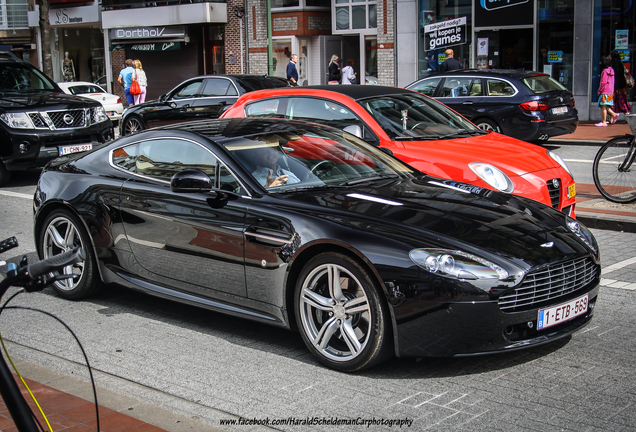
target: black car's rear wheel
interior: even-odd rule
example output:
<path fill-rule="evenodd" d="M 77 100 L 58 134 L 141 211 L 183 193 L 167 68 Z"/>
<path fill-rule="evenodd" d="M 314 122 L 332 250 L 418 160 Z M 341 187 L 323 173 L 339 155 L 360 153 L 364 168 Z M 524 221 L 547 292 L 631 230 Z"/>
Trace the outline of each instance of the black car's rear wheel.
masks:
<path fill-rule="evenodd" d="M 124 135 L 129 135 L 141 131 L 145 129 L 145 127 L 141 119 L 135 116 L 131 116 L 124 121 L 122 130 Z"/>
<path fill-rule="evenodd" d="M 296 287 L 295 298 L 295 308 L 297 323 L 304 341 L 312 353 L 319 361 L 333 369 L 351 372 L 375 366 L 389 357 L 392 353 L 391 333 L 387 309 L 377 283 L 362 266 L 352 259 L 344 255 L 335 253 L 323 253 L 310 260 L 302 270 Z"/>
<path fill-rule="evenodd" d="M 82 247 L 86 254 L 86 260 L 76 264 L 67 266 L 60 272 L 56 272 L 52 274 L 77 275 L 77 280 L 70 278 L 55 282 L 53 287 L 57 294 L 67 299 L 79 299 L 95 293 L 101 286 L 101 282 L 97 273 L 95 256 L 87 233 L 78 218 L 69 211 L 60 209 L 54 211 L 45 219 L 38 237 L 38 248 L 42 259 L 54 257 L 78 246 Z"/>
<path fill-rule="evenodd" d="M 475 122 L 476 126 L 483 130 L 485 130 L 493 132 L 500 132 L 501 130 L 499 126 L 493 121 L 489 119 L 482 118 L 474 121 Z"/>

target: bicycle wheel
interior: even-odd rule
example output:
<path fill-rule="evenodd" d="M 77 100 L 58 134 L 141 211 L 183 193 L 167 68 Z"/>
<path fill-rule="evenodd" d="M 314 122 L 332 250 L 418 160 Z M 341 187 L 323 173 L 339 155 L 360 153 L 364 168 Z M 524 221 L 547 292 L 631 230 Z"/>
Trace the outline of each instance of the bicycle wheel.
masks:
<path fill-rule="evenodd" d="M 593 165 L 593 176 L 594 182 L 598 190 L 607 200 L 618 203 L 628 203 L 636 201 L 636 165 L 635 161 L 636 153 L 636 145 L 634 141 L 634 136 L 626 135 L 627 136 L 612 139 L 602 146 L 596 154 Z"/>

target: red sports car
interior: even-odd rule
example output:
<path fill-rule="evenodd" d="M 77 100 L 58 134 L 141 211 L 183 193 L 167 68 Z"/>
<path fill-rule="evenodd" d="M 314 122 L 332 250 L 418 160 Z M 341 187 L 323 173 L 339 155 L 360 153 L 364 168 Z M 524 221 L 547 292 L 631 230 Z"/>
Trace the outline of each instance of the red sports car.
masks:
<path fill-rule="evenodd" d="M 421 171 L 437 177 L 469 183 L 477 187 L 497 190 L 530 198 L 558 209 L 574 218 L 575 183 L 564 161 L 556 154 L 539 146 L 496 133 L 482 130 L 451 109 L 429 97 L 413 91 L 394 87 L 347 85 L 334 86 L 317 86 L 271 89 L 246 93 L 224 112 L 221 117 L 261 117 L 294 119 L 316 122 L 346 130 L 381 148 Z"/>

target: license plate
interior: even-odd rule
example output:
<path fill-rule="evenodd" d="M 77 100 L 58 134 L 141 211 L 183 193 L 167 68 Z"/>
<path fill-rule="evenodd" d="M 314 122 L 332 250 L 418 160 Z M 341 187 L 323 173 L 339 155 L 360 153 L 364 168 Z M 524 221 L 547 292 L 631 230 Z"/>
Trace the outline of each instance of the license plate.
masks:
<path fill-rule="evenodd" d="M 567 189 L 567 194 L 568 198 L 571 198 L 575 197 L 576 193 L 576 189 L 575 184 L 574 182 L 573 184 L 569 185 Z"/>
<path fill-rule="evenodd" d="M 73 153 L 87 151 L 92 149 L 92 142 L 87 144 L 71 145 L 67 146 L 63 146 L 59 147 L 59 155 L 61 156 Z"/>
<path fill-rule="evenodd" d="M 586 313 L 588 309 L 588 294 L 557 306 L 539 310 L 538 315 L 538 320 L 537 329 L 539 330 L 547 328 L 575 318 Z"/>
<path fill-rule="evenodd" d="M 568 107 L 566 106 L 560 106 L 562 107 L 558 107 L 552 108 L 552 113 L 555 114 L 564 114 L 568 112 Z"/>

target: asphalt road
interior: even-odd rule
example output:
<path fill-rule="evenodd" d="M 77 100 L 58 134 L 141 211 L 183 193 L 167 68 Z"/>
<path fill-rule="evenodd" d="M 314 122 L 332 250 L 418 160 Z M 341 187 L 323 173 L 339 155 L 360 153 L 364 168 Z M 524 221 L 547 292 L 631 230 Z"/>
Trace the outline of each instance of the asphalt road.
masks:
<path fill-rule="evenodd" d="M 290 431 L 322 430 L 335 431 L 391 430 L 476 431 L 636 431 L 636 234 L 594 230 L 601 249 L 604 279 L 592 323 L 573 337 L 542 347 L 508 354 L 456 359 L 396 359 L 365 373 L 349 375 L 335 372 L 318 365 L 306 349 L 298 334 L 155 298 L 116 287 L 88 300 L 73 303 L 56 297 L 51 290 L 17 296 L 11 303 L 54 313 L 76 332 L 90 359 L 100 387 L 192 419 L 191 430 L 201 430 L 201 424 L 227 431 L 279 430 Z M 12 356 L 86 382 L 87 376 L 80 350 L 64 327 L 42 313 L 22 310 L 5 310 L 0 317 L 0 329 Z M 15 235 L 21 244 L 1 258 L 15 262 L 25 253 L 34 260 L 34 245 L 31 229 L 31 199 L 38 173 L 19 174 L 9 186 L 0 189 L 0 240 Z M 555 150 L 566 159 L 586 160 L 586 149 L 564 146 Z M 221 424 L 242 417 L 253 423 L 271 421 L 269 426 Z M 334 425 L 329 422 L 359 418 L 359 425 Z M 572 169 L 584 171 L 587 162 L 569 162 Z M 409 426 L 389 425 L 390 419 L 411 422 Z M 308 420 L 313 425 L 288 424 Z M 368 428 L 364 421 L 375 422 Z"/>

